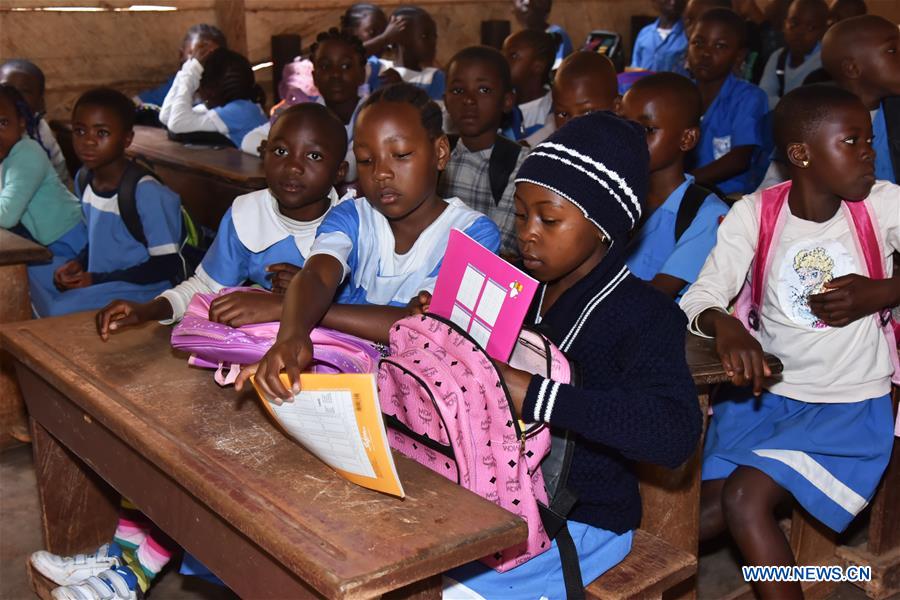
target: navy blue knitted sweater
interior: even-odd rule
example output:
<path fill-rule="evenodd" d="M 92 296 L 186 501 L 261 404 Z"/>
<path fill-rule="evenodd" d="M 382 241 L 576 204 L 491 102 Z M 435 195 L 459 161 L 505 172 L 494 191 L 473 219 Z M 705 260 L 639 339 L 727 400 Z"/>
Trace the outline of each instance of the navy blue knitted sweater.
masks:
<path fill-rule="evenodd" d="M 569 518 L 618 533 L 638 528 L 641 517 L 641 504 L 634 462 L 647 462 L 675 468 L 688 459 L 696 448 L 703 424 L 695 388 L 685 360 L 686 318 L 674 302 L 629 273 L 619 260 L 605 261 L 563 294 L 544 316 L 539 327 L 581 370 L 581 386 L 561 385 L 535 375 L 531 380 L 523 406 L 523 418 L 528 421 L 543 421 L 578 434 L 568 485 L 580 498 Z M 538 312 L 533 305 L 530 319 Z"/>

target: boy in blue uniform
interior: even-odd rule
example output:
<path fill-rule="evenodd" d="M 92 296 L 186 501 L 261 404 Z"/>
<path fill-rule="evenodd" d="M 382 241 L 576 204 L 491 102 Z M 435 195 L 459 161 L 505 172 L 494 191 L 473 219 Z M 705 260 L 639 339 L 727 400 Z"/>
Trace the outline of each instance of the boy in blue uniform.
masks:
<path fill-rule="evenodd" d="M 701 101 L 697 88 L 687 79 L 674 73 L 659 73 L 641 79 L 627 92 L 621 102 L 619 114 L 642 125 L 646 131 L 650 158 L 650 176 L 645 221 L 628 245 L 626 263 L 633 274 L 674 298 L 679 297 L 685 287 L 695 281 L 704 262 L 715 243 L 719 220 L 728 212 L 728 206 L 714 194 L 693 184 L 694 178 L 684 173 L 684 157 L 698 143 Z M 690 217 L 689 223 L 680 225 L 683 231 L 679 231 L 679 221 Z"/>
<path fill-rule="evenodd" d="M 826 69 L 838 85 L 859 97 L 872 116 L 873 124 L 876 178 L 896 183 L 900 165 L 893 162 L 890 151 L 890 143 L 898 144 L 900 140 L 891 140 L 887 130 L 885 110 L 900 110 L 896 100 L 889 109 L 887 97 L 900 95 L 900 31 L 897 26 L 886 19 L 873 15 L 864 15 L 843 20 L 831 27 L 823 39 L 822 59 Z"/>
<path fill-rule="evenodd" d="M 678 67 L 688 43 L 681 18 L 685 7 L 685 0 L 653 0 L 654 6 L 661 16 L 652 23 L 644 27 L 639 33 L 635 41 L 631 66 L 638 69 L 654 71 L 673 71 Z"/>
<path fill-rule="evenodd" d="M 149 175 L 139 179 L 134 190 L 134 201 L 144 238 L 141 242 L 132 234 L 120 212 L 119 193 L 129 162 L 124 153 L 133 137 L 134 106 L 129 98 L 112 89 L 100 88 L 84 93 L 75 105 L 72 122 L 74 150 L 89 173 L 85 189 L 75 189 L 80 198 L 88 232 L 88 243 L 78 257 L 61 265 L 54 262 L 31 271 L 29 276 L 34 311 L 42 317 L 99 308 L 117 296 L 145 302 L 170 286 L 183 267 L 179 251 L 183 239 L 180 197 Z"/>
<path fill-rule="evenodd" d="M 768 100 L 765 93 L 756 86 L 733 76 L 734 68 L 742 62 L 746 54 L 745 39 L 746 27 L 744 21 L 735 13 L 727 9 L 711 9 L 701 16 L 692 36 L 688 53 L 688 61 L 702 98 L 703 113 L 700 139 L 690 160 L 692 173 L 700 184 L 716 185 L 723 193 L 749 193 L 755 189 L 762 177 L 768 164 L 771 143 L 767 128 Z"/>

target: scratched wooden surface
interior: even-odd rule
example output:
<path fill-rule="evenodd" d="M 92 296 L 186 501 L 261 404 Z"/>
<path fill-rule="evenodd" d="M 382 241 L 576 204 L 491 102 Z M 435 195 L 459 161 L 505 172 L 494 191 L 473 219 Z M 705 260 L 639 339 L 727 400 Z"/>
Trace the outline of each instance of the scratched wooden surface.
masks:
<path fill-rule="evenodd" d="M 184 356 L 169 349 L 170 328 L 152 324 L 113 336 L 108 343 L 100 342 L 94 331 L 93 314 L 81 313 L 65 317 L 28 322 L 2 330 L 2 342 L 21 363 L 79 406 L 87 417 L 112 432 L 275 559 L 326 596 L 373 595 L 417 581 L 519 541 L 526 537 L 523 521 L 411 461 L 398 457 L 398 470 L 408 495 L 404 501 L 351 485 L 282 434 L 268 421 L 254 397 L 216 386 L 210 372 L 189 368 Z"/>
<path fill-rule="evenodd" d="M 24 238 L 5 229 L 0 228 L 0 266 L 22 263 L 38 262 L 50 260 L 52 256 L 51 252 L 45 247 L 30 240 Z"/>

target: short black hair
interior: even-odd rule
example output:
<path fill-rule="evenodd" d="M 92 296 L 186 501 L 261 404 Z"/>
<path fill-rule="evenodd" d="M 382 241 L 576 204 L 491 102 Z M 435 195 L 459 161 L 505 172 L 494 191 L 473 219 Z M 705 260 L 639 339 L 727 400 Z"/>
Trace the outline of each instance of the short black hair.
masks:
<path fill-rule="evenodd" d="M 428 11 L 421 7 L 414 5 L 403 5 L 398 7 L 392 12 L 392 16 L 405 16 L 413 18 L 426 18 L 434 22 L 432 15 Z"/>
<path fill-rule="evenodd" d="M 329 129 L 329 138 L 340 141 L 340 156 L 342 161 L 346 153 L 348 145 L 348 140 L 345 126 L 338 116 L 330 109 L 323 105 L 313 102 L 307 102 L 293 105 L 281 111 L 275 120 L 270 131 L 274 130 L 276 123 L 292 116 L 304 116 L 322 123 Z"/>
<path fill-rule="evenodd" d="M 739 47 L 742 48 L 746 47 L 747 39 L 747 26 L 745 20 L 732 10 L 727 8 L 712 8 L 701 15 L 697 20 L 697 24 L 706 23 L 714 23 L 722 25 L 732 30 L 737 38 Z"/>
<path fill-rule="evenodd" d="M 773 125 L 776 149 L 784 155 L 788 144 L 807 141 L 836 108 L 855 105 L 864 108 L 860 99 L 854 94 L 832 84 L 817 84 L 798 87 L 781 98 L 773 113 Z"/>
<path fill-rule="evenodd" d="M 99 87 L 88 90 L 79 97 L 73 108 L 73 115 L 80 108 L 84 106 L 102 107 L 110 110 L 118 116 L 125 131 L 133 129 L 136 115 L 136 108 L 132 100 L 120 91 L 107 87 Z"/>
<path fill-rule="evenodd" d="M 660 72 L 643 77 L 635 82 L 629 90 L 650 92 L 663 91 L 674 94 L 676 100 L 673 105 L 684 112 L 690 126 L 699 126 L 701 117 L 703 113 L 702 98 L 696 85 L 688 78 L 672 72 Z"/>
<path fill-rule="evenodd" d="M 370 14 L 379 14 L 387 20 L 386 16 L 383 10 L 375 4 L 367 3 L 356 3 L 347 8 L 347 9 L 340 19 L 341 28 L 346 29 L 351 29 L 357 27 L 363 19 Z"/>
<path fill-rule="evenodd" d="M 321 32 L 317 35 L 315 43 L 311 46 L 309 52 L 311 61 L 315 62 L 314 58 L 317 50 L 322 43 L 330 41 L 338 41 L 346 44 L 352 48 L 359 57 L 360 63 L 364 65 L 367 58 L 367 53 L 362 41 L 356 36 L 344 30 L 340 30 L 336 28 L 330 28 L 328 31 Z"/>
<path fill-rule="evenodd" d="M 215 91 L 223 105 L 235 100 L 245 99 L 253 101 L 261 105 L 265 103 L 265 94 L 260 86 L 256 84 L 254 74 L 249 60 L 239 53 L 224 47 L 219 47 L 210 53 L 205 60 L 203 71 L 200 82 L 201 86 Z"/>
<path fill-rule="evenodd" d="M 45 90 L 45 76 L 43 72 L 37 65 L 30 61 L 25 59 L 9 59 L 0 64 L 0 71 L 7 70 L 25 73 L 37 80 L 41 95 Z"/>
<path fill-rule="evenodd" d="M 433 101 L 423 89 L 408 83 L 398 83 L 380 88 L 368 96 L 360 108 L 360 112 L 373 105 L 390 102 L 411 104 L 419 113 L 421 123 L 432 140 L 444 135 L 443 126 L 443 113 L 438 104 Z"/>
<path fill-rule="evenodd" d="M 188 30 L 183 40 L 183 44 L 194 38 L 201 38 L 214 42 L 220 47 L 227 48 L 227 40 L 225 35 L 220 29 L 213 25 L 203 23 L 191 26 Z"/>
<path fill-rule="evenodd" d="M 471 46 L 461 50 L 455 54 L 447 64 L 446 71 L 449 75 L 450 67 L 455 63 L 470 61 L 473 62 L 480 62 L 488 65 L 495 70 L 501 82 L 504 92 L 508 92 L 512 90 L 512 83 L 509 65 L 502 53 L 498 50 L 492 47 L 486 46 Z"/>

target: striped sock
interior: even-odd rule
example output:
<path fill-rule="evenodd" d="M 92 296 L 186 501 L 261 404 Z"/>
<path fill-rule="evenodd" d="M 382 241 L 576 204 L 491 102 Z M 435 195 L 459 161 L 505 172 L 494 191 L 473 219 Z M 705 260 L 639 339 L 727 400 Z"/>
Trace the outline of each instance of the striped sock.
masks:
<path fill-rule="evenodd" d="M 123 496 L 120 501 L 119 519 L 113 539 L 125 550 L 134 550 L 143 542 L 147 534 L 154 524 L 133 504 Z"/>
<path fill-rule="evenodd" d="M 171 559 L 172 553 L 155 540 L 152 536 L 148 534 L 132 556 L 126 555 L 126 561 L 137 576 L 138 584 L 143 592 L 146 592 L 153 580 L 160 571 Z"/>

